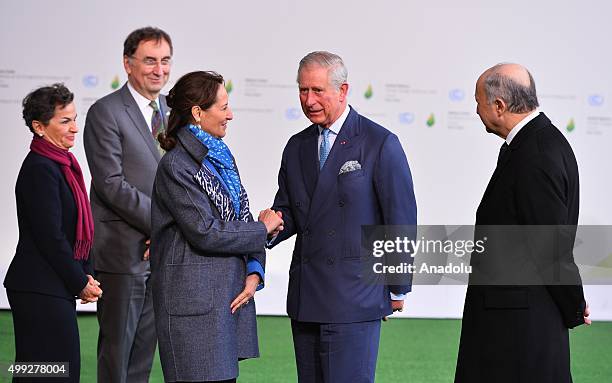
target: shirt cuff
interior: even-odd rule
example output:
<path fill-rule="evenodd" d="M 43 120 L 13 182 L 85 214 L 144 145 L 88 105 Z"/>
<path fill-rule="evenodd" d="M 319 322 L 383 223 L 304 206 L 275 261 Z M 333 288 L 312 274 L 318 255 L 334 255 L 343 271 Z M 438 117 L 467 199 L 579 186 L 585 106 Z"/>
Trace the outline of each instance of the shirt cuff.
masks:
<path fill-rule="evenodd" d="M 406 295 L 407 294 L 395 294 L 391 292 L 390 291 L 391 300 L 396 301 L 400 301 L 405 299 Z"/>
<path fill-rule="evenodd" d="M 260 278 L 260 283 L 257 288 L 256 291 L 258 291 L 264 288 L 264 281 L 265 273 L 263 268 L 259 261 L 255 258 L 249 257 L 247 263 L 247 275 L 256 274 L 258 274 Z"/>

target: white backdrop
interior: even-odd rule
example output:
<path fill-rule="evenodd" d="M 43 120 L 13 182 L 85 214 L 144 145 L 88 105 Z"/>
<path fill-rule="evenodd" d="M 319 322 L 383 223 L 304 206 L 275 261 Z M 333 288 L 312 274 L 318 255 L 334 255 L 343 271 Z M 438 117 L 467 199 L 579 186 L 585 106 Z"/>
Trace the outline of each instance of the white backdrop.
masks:
<path fill-rule="evenodd" d="M 524 63 L 535 77 L 542 109 L 567 136 L 574 149 L 580 167 L 581 185 L 580 224 L 612 225 L 612 206 L 609 201 L 612 130 L 612 55 L 610 47 L 612 4 L 604 0 L 564 1 L 559 0 L 495 2 L 485 0 L 443 1 L 331 1 L 327 0 L 234 2 L 184 0 L 172 2 L 138 1 L 24 0 L 0 2 L 0 112 L 6 130 L 0 155 L 0 202 L 4 212 L 0 237 L 0 279 L 4 276 L 14 252 L 18 236 L 13 185 L 31 137 L 21 118 L 21 100 L 31 89 L 62 80 L 75 94 L 81 128 L 89 105 L 127 80 L 121 62 L 123 40 L 131 30 L 148 25 L 159 26 L 171 35 L 174 45 L 174 66 L 166 92 L 181 75 L 192 70 L 216 70 L 233 84 L 229 99 L 235 115 L 226 139 L 236 158 L 255 213 L 271 204 L 276 188 L 276 179 L 281 153 L 288 138 L 309 124 L 300 111 L 295 80 L 298 60 L 312 50 L 330 50 L 343 56 L 349 70 L 350 105 L 399 135 L 412 169 L 421 224 L 473 224 L 475 211 L 494 166 L 501 139 L 486 133 L 475 113 L 474 84 L 480 72 L 500 61 Z M 446 286 L 416 286 L 407 301 L 405 316 L 430 317 L 461 317 L 465 288 Z M 285 297 L 292 244 L 288 241 L 269 253 L 265 289 L 257 294 L 259 314 L 285 314 Z M 612 319 L 612 286 L 585 286 L 594 319 Z M 74 151 L 89 178 L 80 135 Z M 4 290 L 0 288 L 0 307 L 8 307 Z"/>

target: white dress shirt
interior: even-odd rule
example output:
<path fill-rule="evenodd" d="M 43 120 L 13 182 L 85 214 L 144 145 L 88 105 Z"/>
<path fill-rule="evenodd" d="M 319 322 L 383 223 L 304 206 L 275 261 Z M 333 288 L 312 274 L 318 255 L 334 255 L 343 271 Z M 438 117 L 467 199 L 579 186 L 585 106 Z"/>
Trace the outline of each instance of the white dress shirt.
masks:
<path fill-rule="evenodd" d="M 329 127 L 330 131 L 328 138 L 330 146 L 330 153 L 333 146 L 334 142 L 342 127 L 351 109 L 346 104 L 345 109 L 338 119 Z M 318 149 L 318 158 L 320 158 L 320 152 L 321 144 L 323 139 L 322 132 L 324 128 L 318 126 L 319 133 L 317 151 Z"/>
<path fill-rule="evenodd" d="M 154 110 L 150 105 L 151 100 L 147 99 L 132 87 L 128 80 L 127 85 L 129 90 L 144 118 L 150 131 L 152 130 L 151 122 Z M 161 114 L 161 106 L 159 95 L 156 100 L 159 109 Z"/>

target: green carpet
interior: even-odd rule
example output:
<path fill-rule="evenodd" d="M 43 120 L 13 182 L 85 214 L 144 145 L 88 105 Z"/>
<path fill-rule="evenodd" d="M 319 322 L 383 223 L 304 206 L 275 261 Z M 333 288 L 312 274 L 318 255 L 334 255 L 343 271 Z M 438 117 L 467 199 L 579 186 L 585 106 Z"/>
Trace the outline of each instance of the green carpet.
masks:
<path fill-rule="evenodd" d="M 398 382 L 423 383 L 452 382 L 460 331 L 460 320 L 393 319 L 383 324 L 382 336 L 377 369 L 377 382 L 386 383 Z M 291 339 L 290 321 L 284 317 L 258 317 L 261 358 L 241 362 L 239 382 L 287 383 L 296 381 L 295 365 Z M 603 383 L 612 381 L 612 322 L 597 322 L 589 327 L 582 326 L 571 333 L 573 378 L 575 383 Z M 79 318 L 82 358 L 81 381 L 86 383 L 95 382 L 95 368 L 97 333 L 98 329 L 95 315 L 81 314 Z M 9 311 L 0 311 L 0 365 L 6 366 L 14 356 L 14 352 L 12 318 Z M 150 382 L 163 382 L 159 359 L 156 355 Z"/>

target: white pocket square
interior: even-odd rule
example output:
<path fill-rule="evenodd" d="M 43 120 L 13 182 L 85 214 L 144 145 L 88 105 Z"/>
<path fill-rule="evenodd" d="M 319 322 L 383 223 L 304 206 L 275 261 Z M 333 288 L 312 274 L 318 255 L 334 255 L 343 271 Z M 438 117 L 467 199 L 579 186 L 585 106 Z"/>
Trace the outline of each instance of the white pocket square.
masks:
<path fill-rule="evenodd" d="M 361 169 L 361 164 L 357 161 L 352 160 L 354 161 L 348 161 L 343 164 L 339 172 L 339 176 L 341 174 L 350 172 L 355 171 Z"/>

